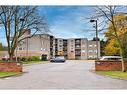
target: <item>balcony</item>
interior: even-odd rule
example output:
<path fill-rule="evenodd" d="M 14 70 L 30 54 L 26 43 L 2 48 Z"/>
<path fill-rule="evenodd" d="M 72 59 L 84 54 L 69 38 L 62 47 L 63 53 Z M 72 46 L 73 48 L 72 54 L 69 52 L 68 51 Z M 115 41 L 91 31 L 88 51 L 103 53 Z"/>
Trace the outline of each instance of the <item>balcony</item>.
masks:
<path fill-rule="evenodd" d="M 81 43 L 81 39 L 75 39 L 75 45 L 80 45 Z"/>
<path fill-rule="evenodd" d="M 81 51 L 79 50 L 77 51 L 75 51 L 75 56 L 81 56 Z"/>

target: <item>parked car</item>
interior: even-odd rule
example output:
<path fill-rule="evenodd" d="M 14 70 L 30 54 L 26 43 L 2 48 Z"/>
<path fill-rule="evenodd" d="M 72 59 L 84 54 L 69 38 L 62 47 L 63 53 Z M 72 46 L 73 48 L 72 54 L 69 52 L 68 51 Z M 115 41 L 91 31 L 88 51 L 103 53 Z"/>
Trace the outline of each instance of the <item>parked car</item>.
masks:
<path fill-rule="evenodd" d="M 50 62 L 65 62 L 66 61 L 64 57 L 65 56 L 60 56 L 50 59 Z"/>
<path fill-rule="evenodd" d="M 101 60 L 119 60 L 123 59 L 119 56 L 103 56 L 103 57 L 99 59 Z"/>

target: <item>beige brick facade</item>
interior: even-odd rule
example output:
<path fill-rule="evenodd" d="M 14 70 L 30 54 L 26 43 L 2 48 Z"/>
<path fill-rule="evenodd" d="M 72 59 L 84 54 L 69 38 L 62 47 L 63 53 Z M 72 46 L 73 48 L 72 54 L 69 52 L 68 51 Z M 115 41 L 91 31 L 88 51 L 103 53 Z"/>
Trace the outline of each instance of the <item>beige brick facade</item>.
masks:
<path fill-rule="evenodd" d="M 37 34 L 33 36 L 34 37 L 28 38 L 26 39 L 19 44 L 16 51 L 15 50 L 15 55 L 20 56 L 41 56 L 42 54 L 46 54 L 48 59 L 49 59 L 56 56 L 61 55 L 65 56 L 68 59 L 83 59 L 96 58 L 97 56 L 97 48 L 96 41 L 87 40 L 86 38 L 74 38 L 68 39 L 56 38 L 53 36 L 46 34 Z M 100 55 L 100 41 L 98 41 L 98 58 Z M 1 55 L 3 56 L 7 54 L 7 51 L 6 54 Z M 29 35 L 29 34 L 30 33 L 26 34 Z"/>
<path fill-rule="evenodd" d="M 67 45 L 68 51 L 68 59 L 75 59 L 75 39 L 68 39 L 68 47 Z"/>

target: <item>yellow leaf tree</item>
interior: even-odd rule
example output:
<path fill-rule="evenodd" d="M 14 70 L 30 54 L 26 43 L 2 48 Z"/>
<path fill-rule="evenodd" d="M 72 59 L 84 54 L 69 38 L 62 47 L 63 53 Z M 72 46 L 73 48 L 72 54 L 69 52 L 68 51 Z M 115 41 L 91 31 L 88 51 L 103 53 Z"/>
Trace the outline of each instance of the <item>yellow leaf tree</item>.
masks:
<path fill-rule="evenodd" d="M 112 40 L 109 40 L 106 46 L 104 52 L 105 50 L 105 55 L 111 55 L 109 56 L 116 55 L 120 55 L 119 51 L 120 53 L 120 49 L 118 44 L 114 39 L 110 39 Z"/>
<path fill-rule="evenodd" d="M 114 31 L 112 23 L 109 23 L 108 30 L 109 31 L 105 32 L 105 36 L 108 38 L 109 42 L 106 47 L 105 49 L 106 53 L 110 54 L 111 55 L 116 55 L 118 52 L 119 51 L 123 57 L 123 58 L 127 58 L 127 44 L 126 46 L 127 42 L 127 16 L 124 14 L 118 14 L 114 16 L 114 23 L 116 30 L 116 32 Z M 118 38 L 116 37 L 115 33 L 117 33 Z M 117 39 L 119 38 L 119 40 Z M 121 53 L 120 51 L 121 49 Z"/>
<path fill-rule="evenodd" d="M 95 13 L 96 15 L 92 17 L 99 18 L 101 18 L 99 19 L 103 18 L 105 24 L 109 23 L 108 24 L 108 30 L 105 34 L 107 38 L 108 36 L 108 40 L 114 39 L 118 44 L 120 50 L 120 54 L 122 58 L 121 62 L 122 70 L 124 73 L 127 69 L 125 65 L 125 61 L 127 61 L 127 30 L 126 32 L 127 28 L 127 16 L 125 15 L 126 13 L 125 9 L 127 9 L 127 7 L 123 6 L 107 5 L 105 6 L 96 6 L 95 11 Z"/>

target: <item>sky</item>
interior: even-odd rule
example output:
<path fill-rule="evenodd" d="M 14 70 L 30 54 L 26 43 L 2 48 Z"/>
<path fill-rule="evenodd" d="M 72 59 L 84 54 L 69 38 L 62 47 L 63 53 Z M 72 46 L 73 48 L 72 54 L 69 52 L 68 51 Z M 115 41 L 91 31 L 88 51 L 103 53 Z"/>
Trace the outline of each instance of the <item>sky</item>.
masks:
<path fill-rule="evenodd" d="M 46 21 L 48 24 L 51 32 L 48 34 L 50 34 L 56 37 L 57 38 L 84 38 L 93 39 L 91 38 L 95 37 L 95 31 L 85 31 L 88 30 L 94 30 L 93 25 L 93 23 L 90 23 L 88 18 L 92 15 L 93 15 L 93 7 L 89 6 L 85 5 L 87 6 L 55 6 L 52 5 L 48 6 L 39 6 L 39 15 L 44 16 Z M 3 33 L 1 31 L 0 33 L 0 42 L 1 42 L 5 45 L 6 45 L 6 41 Z M 101 38 L 105 37 L 101 34 L 98 36 Z"/>
<path fill-rule="evenodd" d="M 93 30 L 93 24 L 89 22 L 89 20 L 85 18 L 87 18 L 91 16 L 93 12 L 91 11 L 93 11 L 92 7 L 88 6 L 44 6 L 40 8 L 40 13 L 45 16 L 48 23 L 50 27 L 51 33 L 53 35 L 56 37 L 61 38 L 85 38 L 92 39 L 95 35 L 95 31 L 90 31 L 92 32 L 84 31 L 89 29 L 92 30 Z"/>

